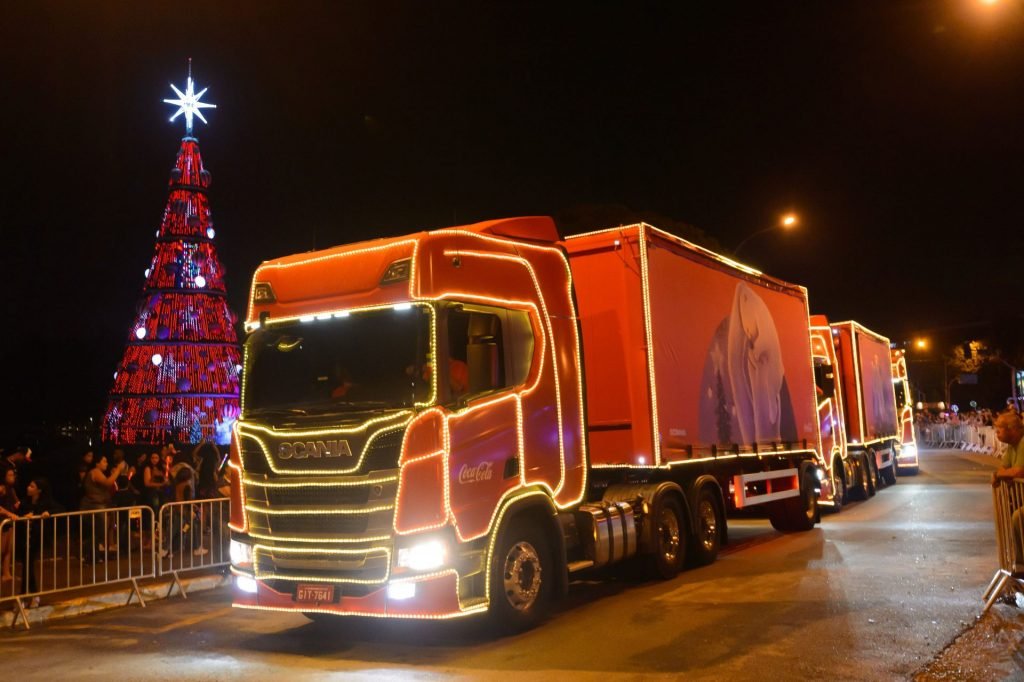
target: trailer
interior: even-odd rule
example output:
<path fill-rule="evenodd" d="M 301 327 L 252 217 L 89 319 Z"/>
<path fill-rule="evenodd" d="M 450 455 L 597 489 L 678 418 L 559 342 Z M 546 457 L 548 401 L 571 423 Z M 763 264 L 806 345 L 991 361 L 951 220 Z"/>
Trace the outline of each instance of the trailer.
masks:
<path fill-rule="evenodd" d="M 496 220 L 294 255 L 263 263 L 254 274 L 247 320 L 241 413 L 231 447 L 231 555 L 237 607 L 302 612 L 314 619 L 347 615 L 440 619 L 487 614 L 498 627 L 515 631 L 535 624 L 576 573 L 619 563 L 667 580 L 687 566 L 712 563 L 726 538 L 731 513 L 758 507 L 783 531 L 804 531 L 815 526 L 824 471 L 811 354 L 806 289 L 773 278 L 643 223 L 561 239 L 549 217 Z"/>
<path fill-rule="evenodd" d="M 891 374 L 890 343 L 888 339 L 853 321 L 831 323 L 842 388 L 848 456 L 856 462 L 853 481 L 857 482 L 854 491 L 860 498 L 873 496 L 880 486 L 896 482 L 895 463 L 900 444 L 895 392 Z"/>

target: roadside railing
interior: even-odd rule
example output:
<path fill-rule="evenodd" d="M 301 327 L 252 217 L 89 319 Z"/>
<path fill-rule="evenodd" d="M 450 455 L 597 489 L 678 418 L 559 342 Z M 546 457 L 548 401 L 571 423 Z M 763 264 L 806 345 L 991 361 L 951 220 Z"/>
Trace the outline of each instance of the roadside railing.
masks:
<path fill-rule="evenodd" d="M 227 525 L 230 517 L 228 497 L 208 500 L 168 503 L 160 508 L 159 526 L 160 530 L 160 546 L 157 553 L 161 560 L 159 574 L 172 576 L 168 597 L 176 584 L 182 597 L 188 597 L 178 574 L 189 571 L 229 565 L 229 549 L 230 533 Z"/>
<path fill-rule="evenodd" d="M 1024 479 L 1003 480 L 993 487 L 993 503 L 999 567 L 983 595 L 985 603 L 982 615 L 987 612 L 1000 596 L 1017 592 L 1024 592 Z"/>
<path fill-rule="evenodd" d="M 917 426 L 918 438 L 926 447 L 934 448 L 949 449 L 953 448 L 968 451 L 1001 456 L 1005 447 L 996 437 L 994 427 L 988 426 L 941 424 L 922 424 Z"/>
<path fill-rule="evenodd" d="M 28 629 L 26 607 L 49 595 L 79 591 L 117 583 L 130 583 L 131 589 L 125 606 L 136 596 L 141 607 L 146 605 L 138 580 L 171 576 L 167 597 L 177 588 L 183 597 L 187 596 L 179 574 L 189 571 L 222 567 L 229 565 L 228 498 L 165 504 L 161 506 L 158 518 L 150 506 L 134 506 L 3 520 L 0 524 L 0 565 L 4 577 L 0 581 L 0 603 L 12 600 L 16 611 L 12 626 L 21 619 Z"/>

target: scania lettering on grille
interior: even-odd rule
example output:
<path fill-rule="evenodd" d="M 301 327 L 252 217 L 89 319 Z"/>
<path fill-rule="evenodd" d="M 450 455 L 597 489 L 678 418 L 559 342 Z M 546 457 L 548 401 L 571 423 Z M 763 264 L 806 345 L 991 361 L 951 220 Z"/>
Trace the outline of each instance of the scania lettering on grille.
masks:
<path fill-rule="evenodd" d="M 297 459 L 353 456 L 347 440 L 329 440 L 325 441 L 296 442 L 292 443 L 283 442 L 279 445 L 278 458 L 283 460 L 290 459 Z"/>

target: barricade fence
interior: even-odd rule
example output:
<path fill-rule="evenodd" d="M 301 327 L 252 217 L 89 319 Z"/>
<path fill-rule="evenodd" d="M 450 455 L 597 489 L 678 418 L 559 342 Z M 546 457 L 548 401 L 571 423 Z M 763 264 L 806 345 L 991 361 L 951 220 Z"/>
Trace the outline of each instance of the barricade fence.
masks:
<path fill-rule="evenodd" d="M 985 604 L 982 614 L 988 611 L 999 597 L 1010 592 L 1024 592 L 1024 479 L 1003 480 L 993 487 L 993 504 L 999 566 L 983 596 Z"/>
<path fill-rule="evenodd" d="M 968 451 L 1001 456 L 1005 448 L 1005 444 L 999 442 L 996 437 L 994 427 L 962 424 L 958 425 L 950 424 L 923 424 L 917 426 L 917 439 L 927 447 L 934 448 L 953 448 Z"/>
<path fill-rule="evenodd" d="M 157 556 L 161 558 L 161 575 L 172 575 L 173 580 L 168 592 L 168 596 L 176 583 L 181 594 L 185 596 L 185 590 L 178 574 L 189 571 L 229 565 L 229 543 L 230 539 L 228 497 L 208 500 L 168 503 L 160 508 L 159 527 L 161 531 Z"/>
<path fill-rule="evenodd" d="M 179 574 L 190 570 L 224 567 L 229 564 L 228 498 L 219 498 L 162 505 L 158 516 L 150 506 L 133 506 L 10 519 L 0 521 L 0 603 L 13 600 L 16 611 L 13 625 L 20 619 L 29 627 L 25 607 L 48 595 L 84 590 L 117 583 L 130 583 L 131 589 L 126 605 L 135 597 L 145 607 L 138 580 L 171 576 L 168 597 L 176 584 L 182 597 L 186 594 Z"/>

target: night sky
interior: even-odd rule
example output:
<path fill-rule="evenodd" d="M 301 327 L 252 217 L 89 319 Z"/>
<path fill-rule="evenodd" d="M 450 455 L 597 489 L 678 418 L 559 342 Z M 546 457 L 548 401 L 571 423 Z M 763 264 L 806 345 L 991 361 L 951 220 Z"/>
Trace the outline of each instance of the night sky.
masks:
<path fill-rule="evenodd" d="M 6 283 L 0 385 L 6 396 L 5 422 L 99 416 L 141 292 L 183 126 L 169 123 L 170 82 L 184 88 L 188 56 L 197 82 L 217 106 L 195 130 L 212 179 L 211 206 L 234 309 L 241 314 L 252 271 L 263 259 L 358 240 L 513 215 L 635 215 L 668 228 L 685 222 L 725 252 L 790 209 L 802 216 L 797 233 L 765 232 L 744 246 L 743 259 L 773 275 L 808 286 L 813 310 L 837 319 L 854 318 L 896 339 L 1021 310 L 1024 158 L 1024 1 L 984 8 L 977 0 L 873 0 L 737 3 L 599 3 L 552 6 L 559 3 L 326 2 L 107 3 L 70 1 L 7 3 L 0 19 L 0 122 L 5 133 L 0 184 L 0 256 Z"/>

